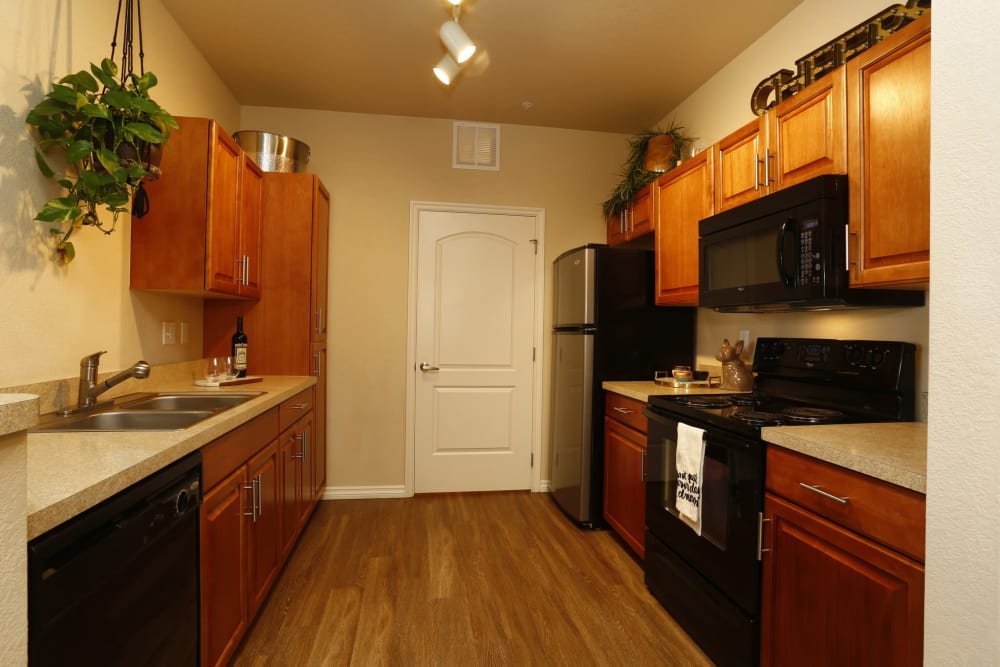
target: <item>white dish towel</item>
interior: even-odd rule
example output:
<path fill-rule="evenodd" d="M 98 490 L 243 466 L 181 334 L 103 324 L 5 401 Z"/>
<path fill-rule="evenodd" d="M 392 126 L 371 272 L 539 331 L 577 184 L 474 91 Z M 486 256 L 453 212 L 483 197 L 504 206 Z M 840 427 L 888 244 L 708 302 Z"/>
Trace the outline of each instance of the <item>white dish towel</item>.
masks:
<path fill-rule="evenodd" d="M 701 513 L 702 490 L 705 444 L 704 439 L 704 430 L 682 423 L 678 423 L 676 458 L 677 486 L 675 504 L 681 519 L 700 536 L 702 528 Z"/>

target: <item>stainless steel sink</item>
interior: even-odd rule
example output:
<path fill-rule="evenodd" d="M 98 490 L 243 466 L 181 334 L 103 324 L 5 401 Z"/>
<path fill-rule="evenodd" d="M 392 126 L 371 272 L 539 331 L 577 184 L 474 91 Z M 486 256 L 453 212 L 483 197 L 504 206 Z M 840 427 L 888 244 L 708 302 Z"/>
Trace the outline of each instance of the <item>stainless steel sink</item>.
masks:
<path fill-rule="evenodd" d="M 195 392 L 180 392 L 142 393 L 124 396 L 92 411 L 64 416 L 46 415 L 33 430 L 37 432 L 64 432 L 163 431 L 183 430 L 194 424 L 259 396 L 265 392 Z"/>
<path fill-rule="evenodd" d="M 153 394 L 137 400 L 119 404 L 117 407 L 122 410 L 144 410 L 165 411 L 188 410 L 204 410 L 219 411 L 228 409 L 243 403 L 262 394 L 263 392 L 218 393 L 212 392 L 178 392 Z"/>
<path fill-rule="evenodd" d="M 218 412 L 206 410 L 108 410 L 85 415 L 64 417 L 52 422 L 44 422 L 32 430 L 39 431 L 164 431 L 182 430 L 197 422 L 212 416 Z"/>

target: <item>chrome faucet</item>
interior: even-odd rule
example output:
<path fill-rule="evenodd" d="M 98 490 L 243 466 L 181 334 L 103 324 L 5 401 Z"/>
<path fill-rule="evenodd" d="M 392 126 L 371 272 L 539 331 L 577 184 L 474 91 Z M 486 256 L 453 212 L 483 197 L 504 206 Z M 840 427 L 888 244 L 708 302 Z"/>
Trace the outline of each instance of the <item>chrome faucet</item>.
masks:
<path fill-rule="evenodd" d="M 96 398 L 105 391 L 130 378 L 144 379 L 148 377 L 150 372 L 150 365 L 146 362 L 141 360 L 136 362 L 133 366 L 102 382 L 97 382 L 99 359 L 107 351 L 101 351 L 82 357 L 78 393 L 78 402 L 76 410 L 90 408 L 96 406 Z"/>

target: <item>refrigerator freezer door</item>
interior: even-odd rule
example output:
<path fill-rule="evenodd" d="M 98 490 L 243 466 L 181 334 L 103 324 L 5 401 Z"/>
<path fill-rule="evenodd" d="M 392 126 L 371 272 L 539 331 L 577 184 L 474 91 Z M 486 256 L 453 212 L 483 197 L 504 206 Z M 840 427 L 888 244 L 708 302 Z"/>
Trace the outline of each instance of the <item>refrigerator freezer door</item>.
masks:
<path fill-rule="evenodd" d="M 555 359 L 551 439 L 550 486 L 552 495 L 565 512 L 579 522 L 588 523 L 594 519 L 592 513 L 600 509 L 591 507 L 591 467 L 593 463 L 592 430 L 594 335 L 581 332 L 557 332 L 554 336 L 554 355 Z"/>
<path fill-rule="evenodd" d="M 596 249 L 584 247 L 560 256 L 554 264 L 554 287 L 555 307 L 553 327 L 577 327 L 587 324 L 593 324 L 595 316 L 595 279 Z"/>

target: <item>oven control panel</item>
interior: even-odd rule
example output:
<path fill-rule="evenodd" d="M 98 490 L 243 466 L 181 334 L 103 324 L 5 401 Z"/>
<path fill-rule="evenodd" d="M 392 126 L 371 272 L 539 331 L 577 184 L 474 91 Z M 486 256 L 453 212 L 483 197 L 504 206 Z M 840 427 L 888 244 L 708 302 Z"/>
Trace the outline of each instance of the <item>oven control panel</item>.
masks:
<path fill-rule="evenodd" d="M 759 377 L 804 378 L 836 377 L 839 383 L 855 378 L 867 388 L 892 390 L 914 364 L 915 346 L 911 343 L 891 341 L 781 338 L 758 338 L 755 352 L 753 370 Z"/>

